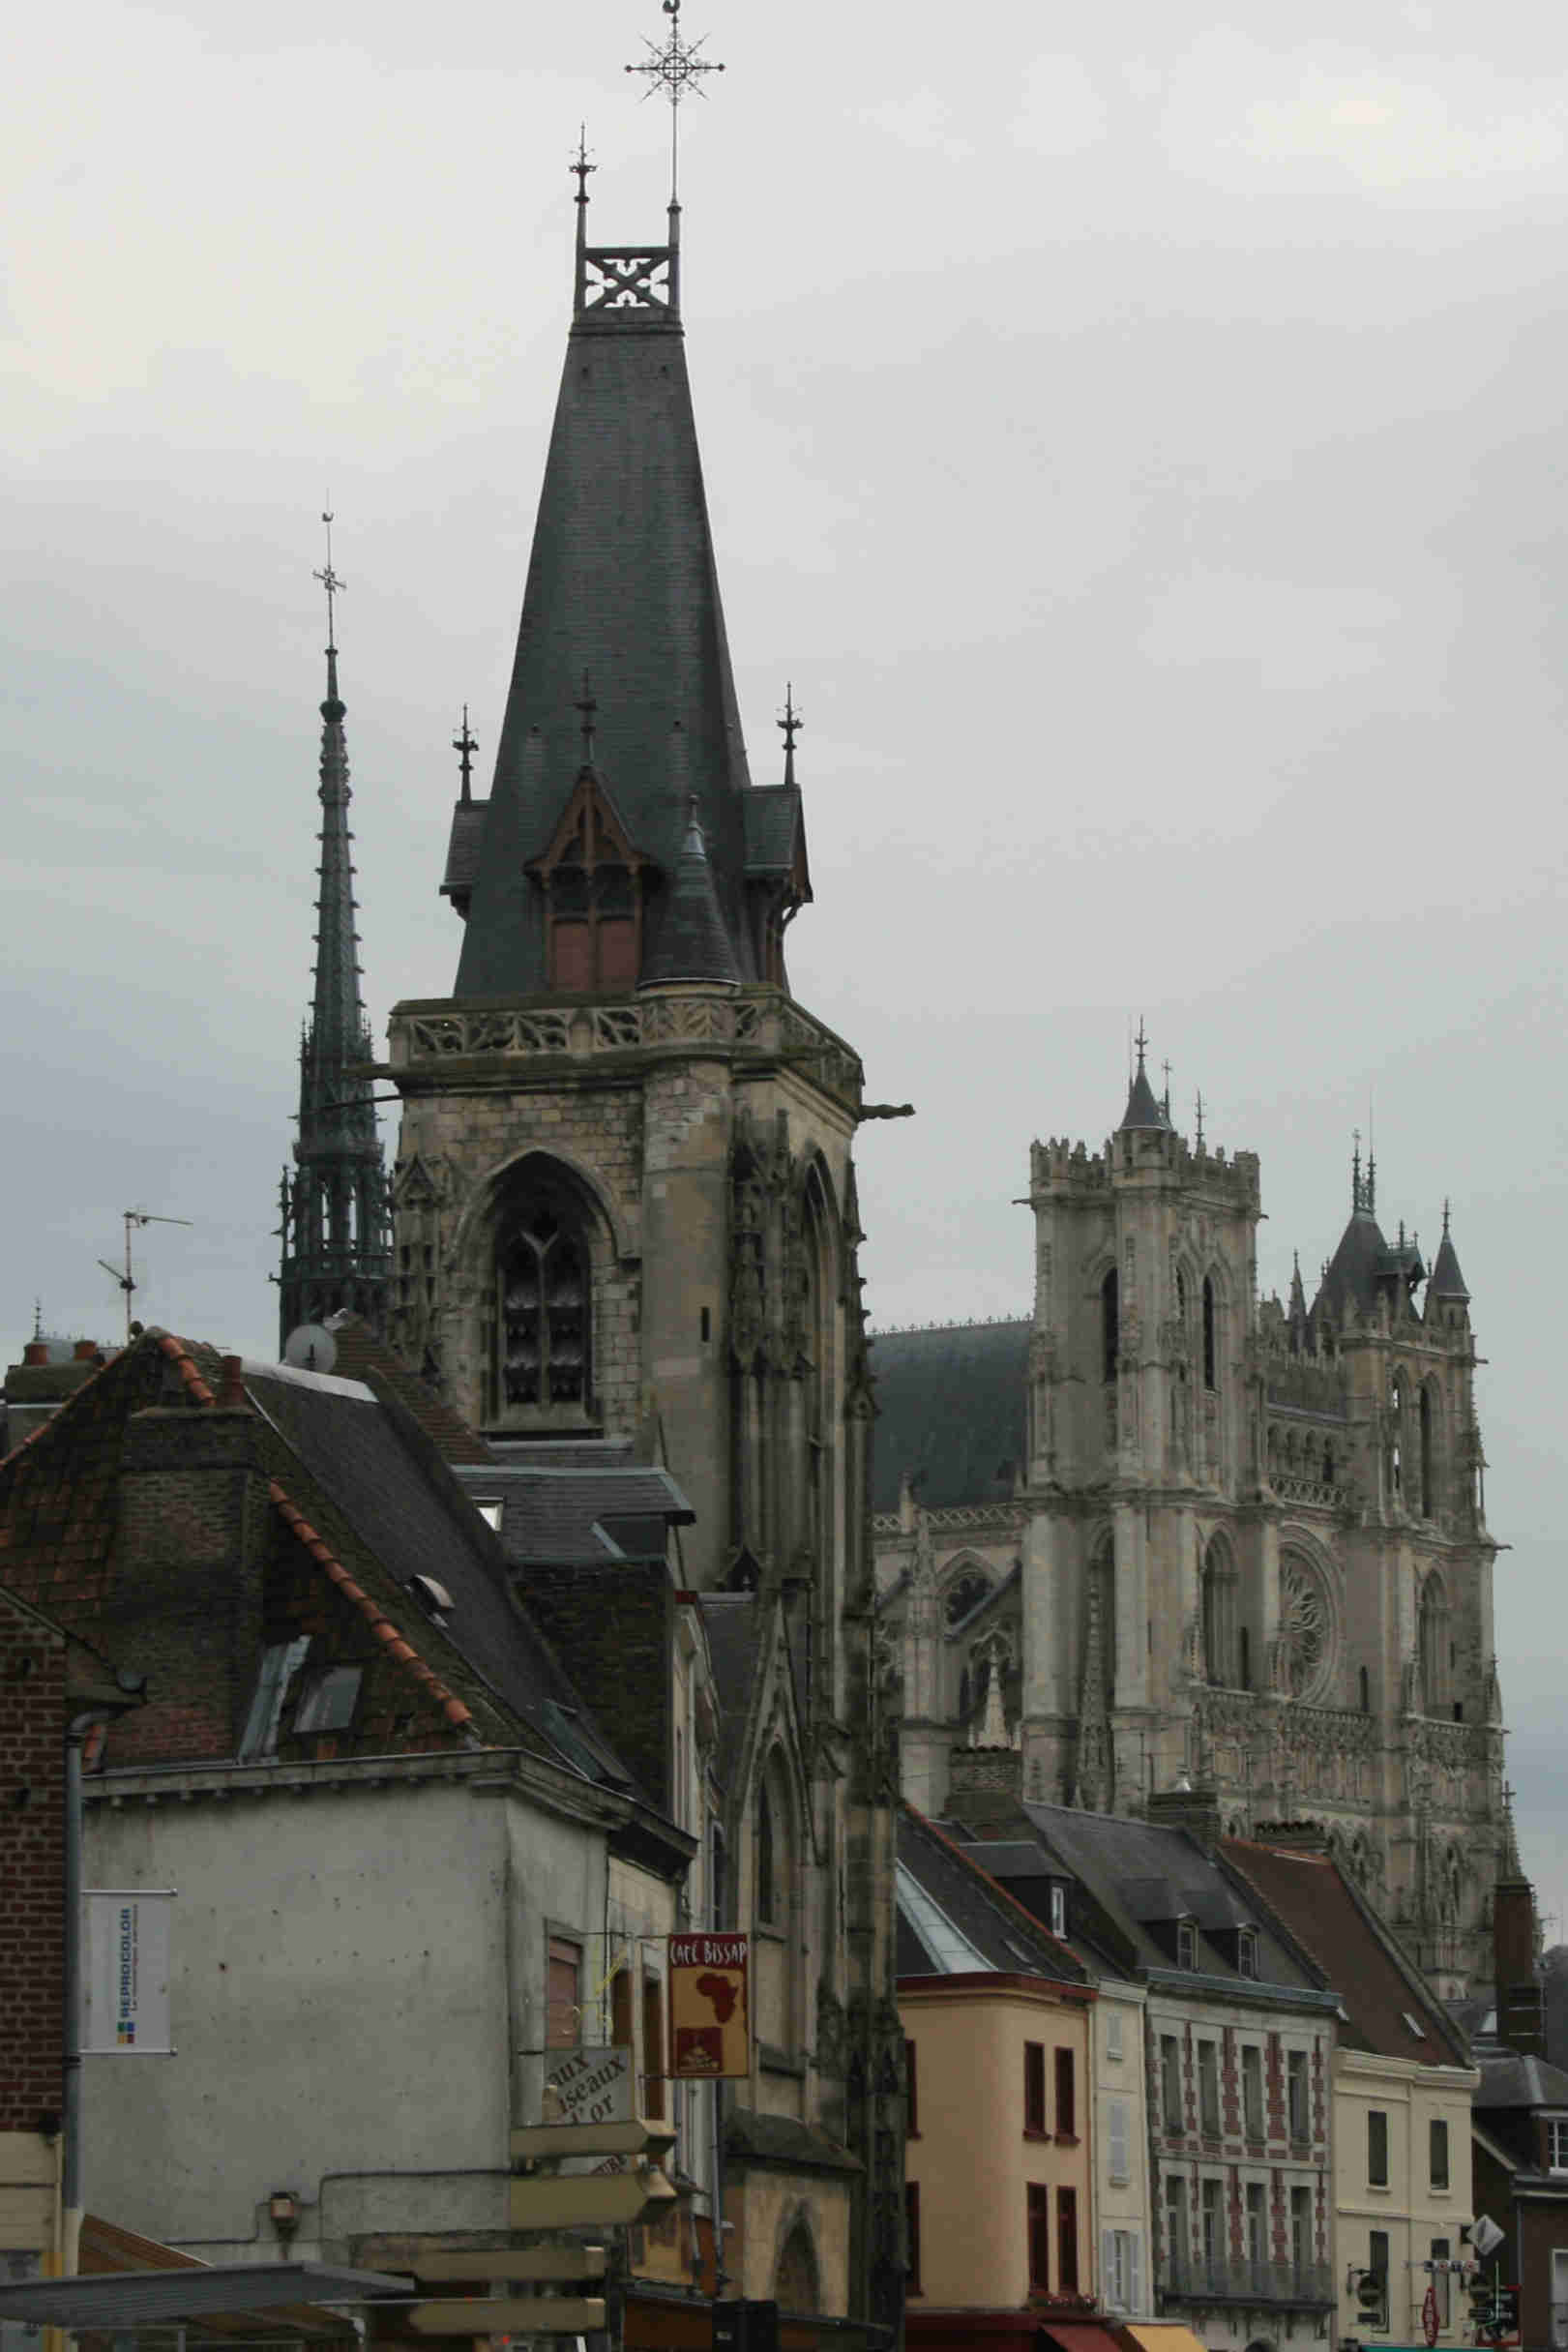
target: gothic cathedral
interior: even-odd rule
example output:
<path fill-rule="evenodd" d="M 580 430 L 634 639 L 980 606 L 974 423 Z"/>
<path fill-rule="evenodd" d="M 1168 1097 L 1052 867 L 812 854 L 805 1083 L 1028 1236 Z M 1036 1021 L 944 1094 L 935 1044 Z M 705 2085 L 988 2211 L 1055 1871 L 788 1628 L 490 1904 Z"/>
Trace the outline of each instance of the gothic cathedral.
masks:
<path fill-rule="evenodd" d="M 1503 1860 L 1502 1733 L 1491 1618 L 1494 1543 L 1485 1522 L 1469 1300 L 1447 1222 L 1430 1272 L 1412 1240 L 1387 1241 L 1376 1218 L 1376 1168 L 1354 1159 L 1350 1217 L 1309 1308 L 1298 1266 L 1287 1304 L 1256 1299 L 1259 1161 L 1182 1138 L 1147 1080 L 1141 1049 L 1123 1119 L 1102 1151 L 1057 1140 L 1031 1146 L 1029 1197 L 1036 1231 L 1032 1321 L 876 1334 L 871 1351 L 880 1409 L 876 1510 L 881 1668 L 902 1720 L 904 1791 L 925 1811 L 941 1813 L 954 1744 L 995 1745 L 995 1773 L 1025 1799 L 1130 1813 L 1184 1779 L 1217 1789 L 1228 1827 L 1245 1836 L 1263 1822 L 1314 1817 L 1445 1995 L 1490 1965 L 1485 1902 Z"/>

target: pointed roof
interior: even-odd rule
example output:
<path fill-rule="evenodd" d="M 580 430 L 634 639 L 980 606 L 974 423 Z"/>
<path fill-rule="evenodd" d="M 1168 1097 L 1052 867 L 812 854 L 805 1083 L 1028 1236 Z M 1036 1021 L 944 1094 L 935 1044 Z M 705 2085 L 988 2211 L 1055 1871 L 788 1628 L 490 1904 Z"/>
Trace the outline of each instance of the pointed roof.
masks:
<path fill-rule="evenodd" d="M 1149 1130 L 1171 1131 L 1171 1121 L 1154 1094 L 1145 1070 L 1146 1038 L 1141 1023 L 1137 1039 L 1137 1069 L 1131 1084 L 1126 1108 L 1116 1132 Z"/>
<path fill-rule="evenodd" d="M 1315 1322 L 1325 1310 L 1337 1313 L 1348 1302 L 1361 1311 L 1370 1310 L 1376 1298 L 1376 1274 L 1389 1250 L 1376 1218 L 1376 1162 L 1370 1157 L 1364 1174 L 1357 1136 L 1352 1155 L 1352 1211 L 1335 1252 L 1324 1272 L 1311 1311 Z"/>
<path fill-rule="evenodd" d="M 1435 1297 L 1467 1303 L 1470 1295 L 1463 1276 L 1450 1233 L 1449 1204 L 1444 1201 L 1442 1236 L 1432 1272 L 1430 1286 L 1431 1295 Z"/>
<path fill-rule="evenodd" d="M 574 701 L 586 671 L 601 698 L 594 758 L 639 847 L 670 877 L 683 854 L 688 794 L 695 795 L 717 903 L 741 979 L 757 978 L 743 899 L 748 836 L 744 801 L 750 781 L 720 594 L 682 333 L 673 297 L 674 247 L 579 248 L 578 290 L 542 488 L 512 674 L 455 991 L 458 997 L 526 994 L 547 986 L 543 895 L 524 870 L 543 849 L 581 761 Z M 670 896 L 657 893 L 649 909 L 649 947 L 657 953 Z"/>
<path fill-rule="evenodd" d="M 696 819 L 695 799 L 658 937 L 644 963 L 642 985 L 695 981 L 736 984 L 741 976 L 731 941 L 721 913 L 701 825 Z"/>

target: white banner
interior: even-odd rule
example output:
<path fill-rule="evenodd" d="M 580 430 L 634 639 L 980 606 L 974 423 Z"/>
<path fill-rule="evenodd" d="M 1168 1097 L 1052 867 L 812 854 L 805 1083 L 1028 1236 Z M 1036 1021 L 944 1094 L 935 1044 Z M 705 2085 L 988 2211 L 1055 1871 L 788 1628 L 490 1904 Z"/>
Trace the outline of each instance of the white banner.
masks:
<path fill-rule="evenodd" d="M 170 2038 L 169 1967 L 171 1891 L 87 1891 L 84 1895 L 85 1921 L 83 2050 L 85 2054 L 173 2055 Z"/>

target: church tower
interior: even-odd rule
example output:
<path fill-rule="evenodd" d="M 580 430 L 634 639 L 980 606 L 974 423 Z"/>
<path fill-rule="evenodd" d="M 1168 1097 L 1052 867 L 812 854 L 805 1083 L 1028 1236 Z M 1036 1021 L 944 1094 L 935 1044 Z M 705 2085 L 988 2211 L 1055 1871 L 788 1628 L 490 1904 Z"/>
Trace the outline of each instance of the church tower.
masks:
<path fill-rule="evenodd" d="M 764 2048 L 729 2117 L 726 2195 L 782 2162 L 773 2194 L 849 2196 L 846 2240 L 823 2270 L 824 2307 L 895 2321 L 902 2302 L 902 2039 L 893 1997 L 891 1761 L 878 1736 L 872 1678 L 868 1464 L 872 1413 L 862 1321 L 853 1138 L 864 1110 L 859 1057 L 790 994 L 784 930 L 812 896 L 794 746 L 800 719 L 786 703 L 782 778 L 754 784 L 742 738 L 687 371 L 680 295 L 680 208 L 659 243 L 589 244 L 586 155 L 578 154 L 575 302 L 490 791 L 476 797 L 465 765 L 442 886 L 463 927 L 451 995 L 394 1008 L 388 1071 L 402 1096 L 390 1337 L 499 1450 L 625 1444 L 670 1468 L 695 1514 L 681 1539 L 686 1585 L 783 1610 L 810 1779 L 798 1827 L 801 1990 L 791 2054 Z M 725 1924 L 745 1925 L 754 1854 L 775 1855 L 781 1829 L 761 1788 L 728 1795 Z M 762 2251 L 747 2255 L 748 2293 L 772 2293 Z"/>
<path fill-rule="evenodd" d="M 390 1265 L 389 1194 L 369 1073 L 374 1051 L 363 1005 L 348 811 L 352 795 L 337 664 L 335 602 L 342 583 L 333 570 L 328 518 L 328 551 L 322 581 L 328 601 L 327 695 L 320 706 L 322 729 L 318 793 L 322 811 L 312 1007 L 301 1043 L 298 1126 L 292 1174 L 285 1169 L 281 1186 L 280 1347 L 294 1329 L 346 1308 L 380 1328 Z"/>

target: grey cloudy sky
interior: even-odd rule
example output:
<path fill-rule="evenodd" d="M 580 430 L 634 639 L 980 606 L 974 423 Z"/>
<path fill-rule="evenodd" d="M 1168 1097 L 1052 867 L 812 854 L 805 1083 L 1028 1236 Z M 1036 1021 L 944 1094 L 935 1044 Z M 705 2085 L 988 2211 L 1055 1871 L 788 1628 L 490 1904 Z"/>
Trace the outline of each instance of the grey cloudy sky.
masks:
<path fill-rule="evenodd" d="M 878 1323 L 1023 1312 L 1030 1298 L 1025 1154 L 1032 1135 L 1103 1136 L 1120 1113 L 1128 1025 L 1144 1012 L 1184 1124 L 1200 1085 L 1211 1140 L 1262 1155 L 1264 1290 L 1330 1253 L 1348 1208 L 1349 1130 L 1376 1114 L 1381 1216 L 1435 1241 L 1445 1194 L 1474 1302 L 1498 1571 L 1498 1635 L 1526 1855 L 1553 1910 L 1568 1903 L 1560 1344 L 1539 1302 L 1566 1225 L 1559 953 L 1564 709 L 1563 229 L 1568 197 L 1568 20 L 1537 0 L 1238 9 L 1134 0 L 1069 19 L 1027 6 L 776 9 L 687 0 L 685 23 L 729 70 L 687 117 L 684 296 L 692 368 L 753 774 L 774 775 L 784 679 L 795 680 L 817 905 L 791 932 L 796 992 L 864 1051 L 872 1092 L 920 1109 L 862 1142 L 869 1298 Z M 262 1355 L 274 1345 L 275 1202 L 310 976 L 323 494 L 334 502 L 370 1013 L 451 984 L 459 927 L 437 896 L 460 703 L 492 755 L 570 301 L 570 146 L 587 120 L 597 235 L 659 233 L 666 122 L 619 71 L 665 23 L 651 0 L 594 0 L 570 10 L 281 1 L 262 14 L 64 0 L 18 21 L 0 101 L 0 202 L 11 251 L 0 319 L 0 451 L 8 521 L 0 609 L 9 1274 L 0 1306 L 8 1360 L 32 1321 L 111 1336 L 120 1302 L 98 1267 L 130 1203 L 196 1221 L 145 1236 L 147 1317 Z"/>

